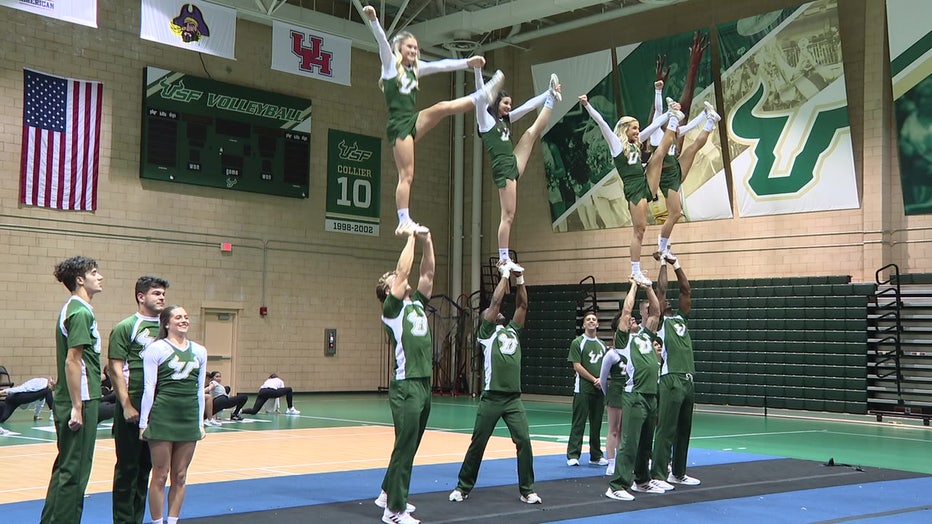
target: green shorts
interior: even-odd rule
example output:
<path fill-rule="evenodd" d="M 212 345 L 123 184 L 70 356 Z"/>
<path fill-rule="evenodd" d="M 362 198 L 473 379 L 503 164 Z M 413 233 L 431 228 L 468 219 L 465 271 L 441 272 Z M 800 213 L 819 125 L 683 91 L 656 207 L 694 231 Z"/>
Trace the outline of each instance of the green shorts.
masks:
<path fill-rule="evenodd" d="M 629 203 L 636 205 L 642 200 L 652 201 L 652 196 L 649 190 L 646 177 L 641 173 L 636 175 L 628 175 L 622 177 L 624 188 L 625 197 Z"/>
<path fill-rule="evenodd" d="M 677 159 L 667 154 L 662 166 L 659 186 L 661 190 L 662 196 L 667 197 L 669 190 L 679 192 L 682 182 L 682 174 L 680 165 Z"/>
<path fill-rule="evenodd" d="M 518 173 L 517 163 L 515 158 L 512 154 L 510 161 L 501 161 L 500 165 L 493 165 L 492 174 L 492 178 L 495 185 L 500 189 L 506 187 L 508 180 L 512 180 L 517 181 L 520 175 Z"/>
<path fill-rule="evenodd" d="M 387 124 L 386 131 L 389 144 L 394 147 L 395 141 L 399 139 L 403 139 L 409 136 L 416 137 L 416 124 L 419 112 L 401 117 L 389 117 Z"/>

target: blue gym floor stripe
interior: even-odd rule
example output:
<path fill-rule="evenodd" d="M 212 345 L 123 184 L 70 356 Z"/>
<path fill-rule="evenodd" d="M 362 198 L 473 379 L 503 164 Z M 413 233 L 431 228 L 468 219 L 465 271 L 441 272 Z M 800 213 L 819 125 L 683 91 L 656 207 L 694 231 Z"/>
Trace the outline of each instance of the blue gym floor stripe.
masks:
<path fill-rule="evenodd" d="M 201 517 L 343 502 L 377 497 L 385 469 L 371 469 L 188 485 L 182 515 L 187 518 Z M 452 490 L 455 486 L 460 463 L 448 463 L 435 465 L 415 466 L 410 491 L 412 502 L 416 504 L 418 494 Z M 567 466 L 565 455 L 535 456 L 535 479 L 539 482 L 564 479 L 604 476 L 605 467 L 583 465 L 576 467 Z M 478 478 L 477 488 L 514 485 L 517 493 L 517 475 L 515 458 L 484 460 Z M 692 448 L 690 452 L 690 467 L 777 459 L 781 457 Z M 37 522 L 44 501 L 36 500 L 0 505 L 3 523 Z M 82 521 L 88 523 L 107 522 L 111 519 L 111 493 L 99 493 L 86 497 Z"/>

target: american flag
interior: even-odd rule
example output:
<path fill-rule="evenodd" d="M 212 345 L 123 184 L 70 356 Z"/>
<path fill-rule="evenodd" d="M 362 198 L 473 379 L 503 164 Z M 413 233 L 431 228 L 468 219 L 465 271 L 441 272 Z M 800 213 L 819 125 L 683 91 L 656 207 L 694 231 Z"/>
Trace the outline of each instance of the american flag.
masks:
<path fill-rule="evenodd" d="M 102 83 L 57 77 L 24 69 L 24 99 L 20 202 L 27 205 L 67 210 L 94 211 L 97 206 L 97 188 L 99 165 L 99 148 L 102 99 Z"/>

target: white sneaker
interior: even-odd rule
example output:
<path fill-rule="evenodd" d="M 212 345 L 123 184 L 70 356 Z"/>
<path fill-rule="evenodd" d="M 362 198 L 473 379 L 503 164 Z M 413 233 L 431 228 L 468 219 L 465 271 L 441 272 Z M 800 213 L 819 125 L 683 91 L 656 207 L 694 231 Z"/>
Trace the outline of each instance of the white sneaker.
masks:
<path fill-rule="evenodd" d="M 678 103 L 670 97 L 667 97 L 666 100 L 668 108 L 668 112 L 671 117 L 674 117 L 681 121 L 685 120 L 685 115 L 679 110 L 673 108 L 673 104 Z"/>
<path fill-rule="evenodd" d="M 382 521 L 387 524 L 420 524 L 419 520 L 412 517 L 409 512 L 395 513 L 386 508 L 383 512 Z"/>
<path fill-rule="evenodd" d="M 705 109 L 704 110 L 708 118 L 712 120 L 717 123 L 721 120 L 721 116 L 715 110 L 712 104 L 708 101 L 704 101 L 704 105 Z"/>
<path fill-rule="evenodd" d="M 408 220 L 398 225 L 395 231 L 395 235 L 398 236 L 424 234 L 430 233 L 428 228 L 417 223 L 412 220 Z"/>
<path fill-rule="evenodd" d="M 641 272 L 633 273 L 630 277 L 637 285 L 647 287 L 652 286 L 652 281 L 645 276 L 642 271 Z"/>
<path fill-rule="evenodd" d="M 387 508 L 387 493 L 383 490 L 377 498 L 373 501 L 375 505 L 383 509 Z M 413 504 L 406 503 L 406 511 L 409 513 L 413 513 L 416 508 Z"/>
<path fill-rule="evenodd" d="M 469 496 L 463 494 L 459 489 L 455 489 L 448 495 L 448 500 L 452 502 L 463 502 Z"/>
<path fill-rule="evenodd" d="M 605 457 L 601 457 L 600 459 L 594 461 L 590 459 L 589 464 L 592 466 L 606 466 L 610 463 L 609 462 Z"/>
<path fill-rule="evenodd" d="M 567 465 L 570 466 L 579 466 L 579 462 L 578 459 L 574 458 L 572 458 L 567 460 Z"/>
<path fill-rule="evenodd" d="M 481 94 L 484 98 L 489 106 L 494 106 L 497 97 L 503 86 L 504 79 L 504 75 L 501 70 L 496 70 L 489 82 L 484 85 L 480 91 Z"/>
<path fill-rule="evenodd" d="M 625 501 L 631 501 L 636 498 L 625 490 L 621 490 L 613 491 L 610 486 L 605 493 L 606 497 L 616 500 Z"/>
<path fill-rule="evenodd" d="M 542 504 L 542 499 L 535 493 L 533 492 L 525 496 L 523 494 L 520 498 L 521 501 L 528 504 Z"/>
<path fill-rule="evenodd" d="M 558 102 L 562 101 L 562 94 L 556 89 L 559 85 L 559 77 L 555 74 L 551 74 L 549 84 L 549 92 L 552 97 Z"/>
<path fill-rule="evenodd" d="M 9 436 L 14 434 L 13 432 L 4 428 L 0 427 L 0 436 Z"/>
<path fill-rule="evenodd" d="M 664 261 L 672 265 L 676 263 L 678 259 L 669 248 L 661 254 Z"/>
<path fill-rule="evenodd" d="M 295 408 L 296 407 L 289 407 L 285 412 L 286 415 L 300 415 L 300 411 Z"/>
<path fill-rule="evenodd" d="M 223 425 L 219 422 L 211 418 L 212 419 L 209 419 L 205 420 L 205 425 L 215 427 L 219 427 Z"/>
<path fill-rule="evenodd" d="M 659 479 L 652 479 L 650 482 L 651 485 L 659 488 L 666 492 L 667 491 L 671 491 L 675 489 L 673 485 Z"/>
<path fill-rule="evenodd" d="M 674 484 L 680 484 L 685 485 L 692 486 L 701 485 L 701 480 L 685 475 L 681 477 L 676 477 L 672 473 L 668 475 L 667 482 Z"/>
<path fill-rule="evenodd" d="M 524 268 L 512 260 L 507 258 L 504 265 L 512 272 L 524 272 Z"/>
<path fill-rule="evenodd" d="M 644 493 L 659 494 L 663 494 L 665 491 L 658 486 L 654 486 L 651 482 L 647 482 L 639 484 L 637 482 L 633 482 L 631 487 L 632 491 Z"/>

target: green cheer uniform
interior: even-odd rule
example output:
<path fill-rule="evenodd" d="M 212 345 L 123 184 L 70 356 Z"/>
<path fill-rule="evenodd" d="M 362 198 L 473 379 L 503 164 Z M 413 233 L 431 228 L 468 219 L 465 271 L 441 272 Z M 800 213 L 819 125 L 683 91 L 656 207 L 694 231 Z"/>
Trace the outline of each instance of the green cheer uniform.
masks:
<path fill-rule="evenodd" d="M 428 421 L 430 406 L 433 348 L 429 324 L 425 309 L 430 300 L 418 291 L 414 291 L 409 298 L 399 299 L 389 293 L 383 304 L 382 322 L 389 337 L 391 349 L 394 356 L 394 369 L 389 388 L 389 399 L 395 431 L 394 447 L 382 484 L 382 490 L 388 494 L 388 509 L 396 513 L 405 511 L 413 466 L 413 461 Z"/>
<path fill-rule="evenodd" d="M 151 459 L 147 442 L 140 439 L 138 422 L 130 423 L 125 420 L 121 402 L 116 402 L 112 430 L 116 453 L 112 492 L 113 524 L 141 524 L 144 519 L 149 476 L 151 469 Z M 136 313 L 120 321 L 111 332 L 109 340 L 109 358 L 124 361 L 123 376 L 127 386 L 129 400 L 137 411 L 141 408 L 144 379 L 142 353 L 146 346 L 155 340 L 159 329 L 158 317 L 149 317 Z"/>
<path fill-rule="evenodd" d="M 507 180 L 517 180 L 519 177 L 517 161 L 510 137 L 511 130 L 509 124 L 502 119 L 496 119 L 495 126 L 488 131 L 481 133 L 481 138 L 490 156 L 493 181 L 498 188 L 505 188 Z"/>
<path fill-rule="evenodd" d="M 203 438 L 204 386 L 206 378 L 206 347 L 188 340 L 186 347 L 177 347 L 166 339 L 160 339 L 150 344 L 144 351 L 144 388 L 141 405 L 139 428 L 147 439 L 176 442 L 193 442 Z"/>
<path fill-rule="evenodd" d="M 602 367 L 600 374 L 600 381 L 602 381 L 606 405 L 613 408 L 623 408 L 623 395 L 627 379 L 627 372 L 626 372 L 628 357 L 622 352 L 613 348 L 607 352 L 603 358 Z"/>
<path fill-rule="evenodd" d="M 485 449 L 499 419 L 503 419 L 516 446 L 518 471 L 519 491 L 524 496 L 534 492 L 533 455 L 527 416 L 521 398 L 521 347 L 518 333 L 523 327 L 513 321 L 504 326 L 483 319 L 479 329 L 477 339 L 483 350 L 484 360 L 484 387 L 479 403 L 472 437 L 458 476 L 457 488 L 464 496 L 469 494 L 475 485 Z"/>
<path fill-rule="evenodd" d="M 624 147 L 623 153 L 617 156 L 613 157 L 612 161 L 623 183 L 625 196 L 629 203 L 636 204 L 645 198 L 648 201 L 652 199 L 648 186 L 645 171 L 641 161 L 640 150 L 636 145 L 628 143 Z"/>
<path fill-rule="evenodd" d="M 621 442 L 616 459 L 615 475 L 609 483 L 612 490 L 630 489 L 633 481 L 644 483 L 650 480 L 649 464 L 657 407 L 657 383 L 660 365 L 653 346 L 654 333 L 643 327 L 637 334 L 616 333 L 615 343 L 628 357 L 627 373 L 628 377 L 623 398 L 623 416 Z"/>
<path fill-rule="evenodd" d="M 669 153 L 664 157 L 661 172 L 659 185 L 664 197 L 668 196 L 668 191 L 679 191 L 682 184 L 682 173 L 680 164 L 676 155 L 676 148 L 671 146 Z"/>
<path fill-rule="evenodd" d="M 92 466 L 96 440 L 99 404 L 101 393 L 100 337 L 95 316 L 90 304 L 77 296 L 72 295 L 62 308 L 58 318 L 55 337 L 58 380 L 54 389 L 53 413 L 57 438 L 58 454 L 53 464 L 47 495 L 40 519 L 41 524 L 63 522 L 80 522 L 84 503 L 84 497 Z M 83 426 L 75 432 L 68 425 L 71 415 L 72 401 L 65 370 L 65 362 L 70 348 L 82 348 L 80 392 L 83 409 Z"/>
<path fill-rule="evenodd" d="M 658 423 L 652 455 L 653 459 L 651 477 L 657 479 L 666 480 L 672 451 L 672 474 L 677 477 L 685 477 L 695 398 L 695 389 L 693 379 L 695 371 L 693 348 L 687 324 L 688 316 L 676 311 L 673 316 L 664 316 L 659 335 L 663 342 L 663 364 L 659 381 L 659 398 Z"/>
<path fill-rule="evenodd" d="M 577 373 L 575 381 L 571 428 L 567 448 L 567 459 L 578 459 L 581 454 L 583 437 L 588 419 L 589 425 L 589 444 L 590 462 L 598 462 L 603 456 L 601 445 L 601 427 L 604 411 L 604 394 L 591 383 L 585 380 L 581 380 Z M 606 350 L 605 344 L 597 338 L 590 338 L 585 335 L 581 335 L 572 341 L 567 360 L 572 363 L 580 363 L 591 374 L 595 377 L 599 376 L 601 369 L 601 362 Z"/>
<path fill-rule="evenodd" d="M 415 128 L 418 115 L 416 110 L 417 90 L 418 81 L 414 71 L 406 69 L 403 76 L 383 80 L 383 93 L 389 113 L 386 130 L 389 143 L 392 147 L 397 139 L 403 139 L 410 135 L 416 138 Z"/>

